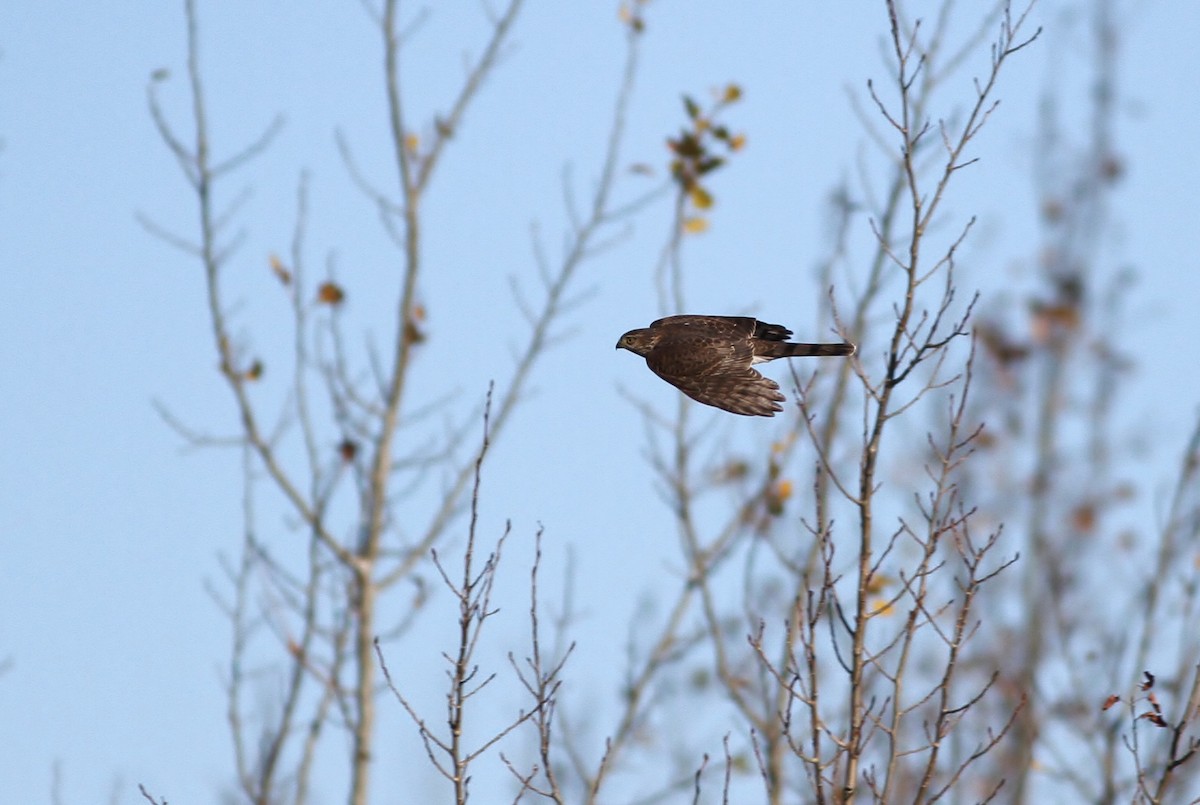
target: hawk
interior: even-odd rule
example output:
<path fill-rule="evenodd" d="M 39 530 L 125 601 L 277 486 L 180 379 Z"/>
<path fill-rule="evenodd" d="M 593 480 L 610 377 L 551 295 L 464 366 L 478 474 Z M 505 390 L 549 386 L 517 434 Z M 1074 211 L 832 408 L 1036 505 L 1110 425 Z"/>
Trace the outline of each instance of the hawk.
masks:
<path fill-rule="evenodd" d="M 754 364 L 784 357 L 811 356 L 850 356 L 857 350 L 854 344 L 815 344 L 787 342 L 792 331 L 780 325 L 765 323 L 750 317 L 695 315 L 677 315 L 656 320 L 647 328 L 634 329 L 622 335 L 616 345 L 644 357 L 653 372 L 696 401 L 744 416 L 772 416 L 783 409 L 779 404 L 787 399 L 780 393 L 778 384 L 750 367 Z"/>

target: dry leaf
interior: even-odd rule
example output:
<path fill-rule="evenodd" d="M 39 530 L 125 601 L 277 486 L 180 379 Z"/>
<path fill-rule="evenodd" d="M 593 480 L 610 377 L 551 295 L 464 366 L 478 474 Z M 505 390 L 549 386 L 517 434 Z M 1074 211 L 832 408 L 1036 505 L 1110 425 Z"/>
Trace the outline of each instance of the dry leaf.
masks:
<path fill-rule="evenodd" d="M 1141 714 L 1138 718 L 1146 719 L 1156 726 L 1163 728 L 1167 727 L 1168 725 L 1161 715 L 1152 711 L 1148 711 Z"/>
<path fill-rule="evenodd" d="M 282 284 L 286 286 L 291 284 L 292 279 L 292 274 L 285 266 L 279 257 L 274 254 L 269 255 L 269 263 L 272 271 Z"/>
<path fill-rule="evenodd" d="M 420 344 L 426 340 L 425 332 L 420 329 L 416 323 L 410 320 L 405 323 L 404 330 L 404 337 L 410 344 Z"/>
<path fill-rule="evenodd" d="M 1097 510 L 1095 504 L 1088 502 L 1080 505 L 1075 508 L 1071 515 L 1071 520 L 1073 528 L 1077 531 L 1083 533 L 1089 533 L 1093 531 L 1095 527 L 1097 519 Z"/>
<path fill-rule="evenodd" d="M 714 474 L 714 479 L 716 483 L 725 483 L 737 481 L 745 478 L 749 473 L 749 465 L 745 460 L 739 459 L 733 459 Z"/>
<path fill-rule="evenodd" d="M 893 578 L 883 573 L 873 573 L 868 580 L 866 588 L 866 592 L 873 595 L 877 595 L 881 593 L 893 582 Z"/>
<path fill-rule="evenodd" d="M 337 305 L 343 302 L 345 298 L 345 293 L 338 285 L 330 281 L 326 281 L 318 287 L 317 301 L 324 304 Z"/>

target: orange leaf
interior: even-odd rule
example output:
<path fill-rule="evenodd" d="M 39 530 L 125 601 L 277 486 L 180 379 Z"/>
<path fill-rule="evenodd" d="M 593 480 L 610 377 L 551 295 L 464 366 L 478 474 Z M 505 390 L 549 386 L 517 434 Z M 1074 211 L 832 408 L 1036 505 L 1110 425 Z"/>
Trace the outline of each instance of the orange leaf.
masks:
<path fill-rule="evenodd" d="M 701 217 L 689 217 L 683 220 L 683 231 L 689 234 L 699 234 L 707 231 L 709 227 L 708 220 Z"/>
<path fill-rule="evenodd" d="M 345 297 L 344 291 L 336 284 L 330 281 L 326 281 L 318 287 L 317 302 L 333 305 L 337 305 L 343 302 Z"/>

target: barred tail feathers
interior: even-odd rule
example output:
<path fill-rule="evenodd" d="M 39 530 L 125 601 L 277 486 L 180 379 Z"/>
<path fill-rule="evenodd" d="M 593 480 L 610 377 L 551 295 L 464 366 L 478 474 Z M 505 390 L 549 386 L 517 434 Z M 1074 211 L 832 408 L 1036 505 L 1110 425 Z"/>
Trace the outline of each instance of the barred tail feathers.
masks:
<path fill-rule="evenodd" d="M 856 352 L 856 346 L 850 343 L 832 344 L 827 343 L 821 344 L 781 342 L 759 342 L 756 346 L 756 358 L 767 360 L 778 358 L 804 357 L 850 356 Z"/>

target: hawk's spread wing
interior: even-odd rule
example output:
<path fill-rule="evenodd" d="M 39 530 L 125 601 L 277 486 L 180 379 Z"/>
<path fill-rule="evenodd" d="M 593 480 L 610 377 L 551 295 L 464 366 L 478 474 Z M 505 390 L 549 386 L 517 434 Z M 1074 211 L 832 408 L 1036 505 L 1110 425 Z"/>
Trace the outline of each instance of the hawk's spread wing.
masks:
<path fill-rule="evenodd" d="M 753 338 L 756 327 L 756 319 L 743 317 L 673 316 L 653 322 L 650 328 L 661 332 L 657 345 L 646 358 L 648 366 L 659 376 L 696 401 L 742 415 L 772 416 L 783 408 L 778 404 L 786 399 L 779 391 L 779 386 L 750 367 L 754 357 Z"/>
<path fill-rule="evenodd" d="M 779 391 L 779 385 L 748 366 L 741 369 L 730 367 L 705 375 L 675 374 L 658 366 L 656 361 L 648 361 L 651 369 L 662 378 L 696 401 L 737 414 L 749 416 L 772 416 L 783 409 L 780 403 L 786 399 Z"/>

